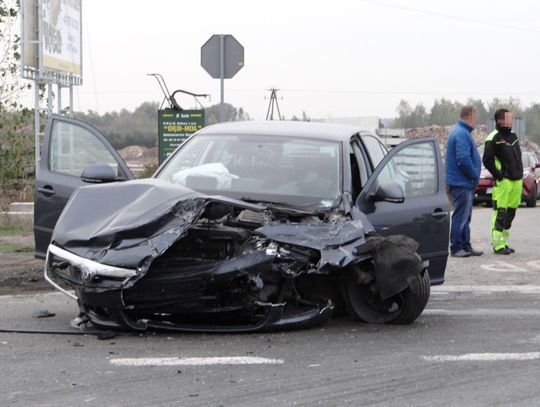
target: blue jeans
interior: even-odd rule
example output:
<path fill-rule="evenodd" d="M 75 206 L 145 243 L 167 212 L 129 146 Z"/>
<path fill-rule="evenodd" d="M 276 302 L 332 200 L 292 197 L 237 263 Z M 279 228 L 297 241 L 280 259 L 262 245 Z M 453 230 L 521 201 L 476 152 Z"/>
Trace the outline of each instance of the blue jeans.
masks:
<path fill-rule="evenodd" d="M 450 249 L 451 253 L 455 253 L 460 250 L 471 251 L 470 236 L 470 225 L 472 213 L 472 207 L 474 192 L 474 190 L 453 186 L 448 186 L 448 192 L 452 199 L 454 209 L 451 220 L 450 245 Z"/>

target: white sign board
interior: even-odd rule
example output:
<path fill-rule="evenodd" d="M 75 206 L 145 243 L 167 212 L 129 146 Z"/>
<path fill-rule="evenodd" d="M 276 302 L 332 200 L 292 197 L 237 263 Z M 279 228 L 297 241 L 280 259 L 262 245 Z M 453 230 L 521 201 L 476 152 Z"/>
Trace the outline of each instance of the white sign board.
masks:
<path fill-rule="evenodd" d="M 82 72 L 82 39 L 81 0 L 42 0 L 41 15 L 41 26 L 40 26 L 42 46 L 42 59 L 41 67 L 45 70 L 51 70 L 74 74 L 80 76 Z"/>

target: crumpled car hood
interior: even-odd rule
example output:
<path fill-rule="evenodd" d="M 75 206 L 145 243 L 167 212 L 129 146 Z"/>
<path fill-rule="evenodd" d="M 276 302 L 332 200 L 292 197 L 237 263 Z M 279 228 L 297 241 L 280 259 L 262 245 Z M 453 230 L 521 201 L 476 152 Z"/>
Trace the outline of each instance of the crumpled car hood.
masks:
<path fill-rule="evenodd" d="M 138 269 L 143 274 L 154 260 L 166 251 L 171 245 L 182 237 L 204 211 L 208 203 L 217 202 L 258 212 L 265 211 L 267 207 L 221 196 L 208 196 L 189 189 L 156 179 L 147 179 L 128 182 L 82 187 L 75 191 L 65 208 L 53 233 L 52 243 L 85 258 L 105 264 L 125 268 Z M 359 221 L 346 221 L 338 223 L 300 224 L 288 223 L 270 224 L 254 230 L 254 234 L 279 242 L 310 248 L 321 251 L 320 271 L 326 267 L 343 267 L 356 259 L 354 248 L 366 242 L 364 224 Z M 367 230 L 373 229 L 370 223 Z"/>
<path fill-rule="evenodd" d="M 178 240 L 200 215 L 208 201 L 223 202 L 254 210 L 262 210 L 264 207 L 224 197 L 214 196 L 210 198 L 193 190 L 155 179 L 146 179 L 127 182 L 81 187 L 73 193 L 56 225 L 52 238 L 52 242 L 78 255 L 101 263 L 119 267 L 147 269 L 152 260 L 160 255 L 173 243 Z"/>

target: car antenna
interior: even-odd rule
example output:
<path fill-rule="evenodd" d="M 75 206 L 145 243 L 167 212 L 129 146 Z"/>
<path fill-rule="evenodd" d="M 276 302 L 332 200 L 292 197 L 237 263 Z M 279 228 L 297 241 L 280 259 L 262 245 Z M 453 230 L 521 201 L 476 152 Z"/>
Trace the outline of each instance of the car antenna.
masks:
<path fill-rule="evenodd" d="M 171 94 L 162 75 L 159 73 L 150 73 L 146 75 L 155 77 L 164 95 L 164 98 L 160 106 L 160 110 L 161 110 L 166 100 L 169 104 L 169 108 L 180 110 L 184 110 L 178 103 L 175 98 L 177 93 L 182 93 L 187 94 L 194 97 L 200 108 L 204 110 L 204 108 L 198 98 L 200 97 L 207 98 L 211 101 L 211 98 L 209 94 L 198 94 L 180 89 L 176 90 Z"/>

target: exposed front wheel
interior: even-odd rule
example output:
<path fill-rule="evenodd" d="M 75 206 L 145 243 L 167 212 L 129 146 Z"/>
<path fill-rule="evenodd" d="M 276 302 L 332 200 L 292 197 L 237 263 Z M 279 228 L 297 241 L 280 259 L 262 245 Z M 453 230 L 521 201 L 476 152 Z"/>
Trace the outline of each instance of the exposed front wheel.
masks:
<path fill-rule="evenodd" d="M 430 278 L 426 268 L 418 276 L 414 278 L 407 288 L 399 293 L 387 299 L 381 299 L 375 288 L 375 284 L 365 284 L 359 283 L 355 273 L 349 273 L 344 290 L 344 295 L 350 311 L 357 319 L 369 323 L 377 323 L 410 324 L 422 313 L 428 301 L 430 293 Z"/>

